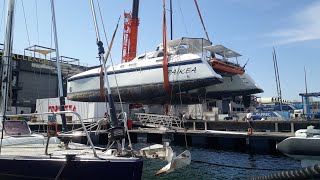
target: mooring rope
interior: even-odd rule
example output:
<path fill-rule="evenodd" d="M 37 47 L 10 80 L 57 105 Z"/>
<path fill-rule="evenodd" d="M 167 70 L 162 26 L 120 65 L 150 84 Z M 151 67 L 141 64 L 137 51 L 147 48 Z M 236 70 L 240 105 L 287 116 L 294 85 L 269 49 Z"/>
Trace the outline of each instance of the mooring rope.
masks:
<path fill-rule="evenodd" d="M 58 179 L 60 176 L 62 172 L 66 166 L 66 165 L 68 161 L 67 158 L 66 160 L 61 167 L 56 177 L 55 176 L 55 180 L 59 180 Z"/>
<path fill-rule="evenodd" d="M 275 169 L 265 168 L 249 167 L 238 166 L 232 165 L 222 164 L 218 163 L 208 162 L 196 160 L 192 160 L 192 162 L 196 163 L 200 163 L 210 165 L 225 167 L 239 169 L 255 170 L 273 171 L 288 171 L 288 169 Z"/>
<path fill-rule="evenodd" d="M 319 179 L 320 177 L 320 165 L 318 164 L 316 164 L 316 165 L 298 169 L 294 170 L 287 170 L 279 172 L 276 172 L 272 174 L 263 176 L 253 177 L 252 176 L 251 180 L 270 180 L 275 179 L 280 180 L 291 179 L 289 180 L 296 179 Z"/>

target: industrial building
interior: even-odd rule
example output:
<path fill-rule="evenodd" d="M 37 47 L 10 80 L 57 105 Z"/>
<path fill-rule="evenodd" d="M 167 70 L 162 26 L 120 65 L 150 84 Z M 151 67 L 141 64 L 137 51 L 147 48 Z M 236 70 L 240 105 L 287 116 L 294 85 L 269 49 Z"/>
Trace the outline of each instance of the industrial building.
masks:
<path fill-rule="evenodd" d="M 26 112 L 34 112 L 36 108 L 36 99 L 58 97 L 58 79 L 57 74 L 56 61 L 54 57 L 51 57 L 51 53 L 56 51 L 53 49 L 36 45 L 24 49 L 24 54 L 13 53 L 12 58 L 12 80 L 10 86 L 10 104 L 11 108 L 10 111 L 14 113 L 23 110 Z M 89 69 L 89 68 L 85 66 L 81 66 L 79 63 L 79 59 L 72 58 L 64 56 L 61 56 L 60 63 L 61 61 L 61 68 L 63 77 L 64 91 L 66 94 L 66 84 L 67 78 L 73 75 Z M 2 61 L 3 51 L 3 44 L 0 44 L 0 58 Z"/>

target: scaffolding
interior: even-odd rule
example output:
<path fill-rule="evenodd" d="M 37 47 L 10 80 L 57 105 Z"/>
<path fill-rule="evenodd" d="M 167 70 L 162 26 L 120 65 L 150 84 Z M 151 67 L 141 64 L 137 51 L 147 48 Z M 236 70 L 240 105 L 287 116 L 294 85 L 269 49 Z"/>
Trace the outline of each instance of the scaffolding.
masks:
<path fill-rule="evenodd" d="M 36 59 L 36 55 L 38 55 L 38 58 L 42 58 L 41 55 L 45 56 L 44 57 L 43 59 L 47 60 L 47 55 L 53 53 L 51 52 L 56 52 L 54 51 L 56 50 L 51 48 L 38 45 L 35 45 L 28 47 L 24 49 L 24 56 L 26 56 L 26 52 L 31 52 Z M 50 57 L 51 59 L 51 56 Z"/>

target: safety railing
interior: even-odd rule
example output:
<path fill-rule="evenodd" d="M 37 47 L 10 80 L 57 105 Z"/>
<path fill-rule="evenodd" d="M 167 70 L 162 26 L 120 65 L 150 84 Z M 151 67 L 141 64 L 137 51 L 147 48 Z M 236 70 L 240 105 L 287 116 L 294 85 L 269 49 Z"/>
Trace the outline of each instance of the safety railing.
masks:
<path fill-rule="evenodd" d="M 164 126 L 169 128 L 176 127 L 181 128 L 182 120 L 178 117 L 174 116 L 160 115 L 152 114 L 140 113 L 136 113 L 136 118 L 142 125 L 156 127 Z"/>
<path fill-rule="evenodd" d="M 71 113 L 77 116 L 78 120 L 79 119 L 86 136 L 89 143 L 93 151 L 94 156 L 97 157 L 98 157 L 97 153 L 96 152 L 95 147 L 88 132 L 86 127 L 84 123 L 82 118 L 81 117 L 77 112 L 71 111 L 61 111 L 57 112 L 46 112 L 40 113 L 24 114 L 8 115 L 4 116 L 7 117 L 31 117 L 39 115 L 50 115 L 54 116 L 64 114 Z"/>

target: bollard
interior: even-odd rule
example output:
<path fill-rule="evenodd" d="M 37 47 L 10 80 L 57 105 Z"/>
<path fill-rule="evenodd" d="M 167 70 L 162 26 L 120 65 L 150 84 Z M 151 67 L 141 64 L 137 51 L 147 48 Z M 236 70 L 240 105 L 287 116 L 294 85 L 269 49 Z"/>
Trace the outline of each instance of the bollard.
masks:
<path fill-rule="evenodd" d="M 196 122 L 194 120 L 193 125 L 193 130 L 196 130 Z"/>
<path fill-rule="evenodd" d="M 275 132 L 278 132 L 278 123 L 275 123 Z"/>
<path fill-rule="evenodd" d="M 205 131 L 207 131 L 207 122 L 206 120 L 204 126 L 205 124 Z"/>
<path fill-rule="evenodd" d="M 291 133 L 295 133 L 294 127 L 294 123 L 291 123 Z"/>

